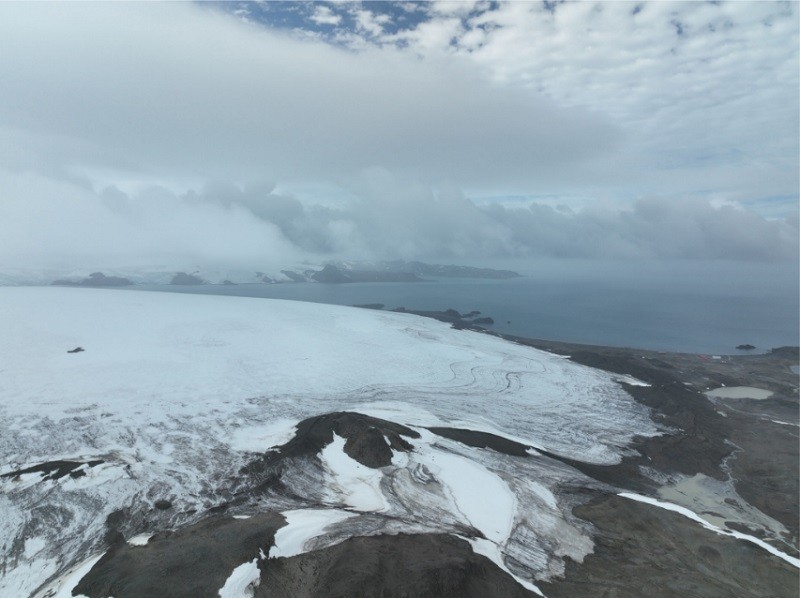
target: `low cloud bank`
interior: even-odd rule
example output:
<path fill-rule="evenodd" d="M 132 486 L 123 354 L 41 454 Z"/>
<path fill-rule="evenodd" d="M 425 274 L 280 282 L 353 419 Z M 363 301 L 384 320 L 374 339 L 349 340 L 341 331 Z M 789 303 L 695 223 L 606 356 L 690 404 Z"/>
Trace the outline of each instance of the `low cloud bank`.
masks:
<path fill-rule="evenodd" d="M 212 183 L 199 190 L 177 193 L 156 186 L 131 195 L 111 186 L 99 192 L 76 183 L 28 175 L 0 176 L 4 200 L 0 204 L 0 217 L 5 231 L 0 247 L 0 262 L 7 268 L 117 268 L 160 265 L 168 268 L 217 267 L 252 269 L 281 268 L 306 259 L 319 261 L 330 258 L 461 260 L 490 258 L 551 257 L 610 259 L 667 258 L 781 261 L 798 259 L 798 212 L 785 219 L 769 220 L 733 204 L 717 205 L 695 199 L 641 199 L 625 209 L 586 209 L 578 212 L 531 201 L 523 205 L 477 204 L 454 187 L 432 190 L 426 186 L 403 184 L 383 171 L 363 176 L 349 188 L 352 199 L 333 206 L 305 201 L 275 192 L 273 184 L 240 185 Z"/>

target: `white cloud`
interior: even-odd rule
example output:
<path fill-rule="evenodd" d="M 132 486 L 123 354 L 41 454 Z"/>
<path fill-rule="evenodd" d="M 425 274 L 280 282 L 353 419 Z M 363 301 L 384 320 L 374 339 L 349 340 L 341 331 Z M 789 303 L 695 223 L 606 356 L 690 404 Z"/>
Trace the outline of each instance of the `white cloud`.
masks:
<path fill-rule="evenodd" d="M 474 19 L 472 23 L 496 27 L 480 35 L 480 48 L 468 38 L 469 56 L 504 83 L 534 89 L 564 105 L 581 106 L 605 115 L 627 133 L 627 145 L 605 165 L 608 172 L 616 175 L 618 187 L 624 187 L 623 178 L 632 175 L 640 179 L 636 191 L 659 192 L 665 187 L 683 191 L 713 189 L 761 195 L 798 193 L 798 135 L 800 107 L 798 16 L 794 3 L 732 2 L 717 4 L 694 2 L 599 3 L 567 2 L 550 13 L 539 3 L 507 3 Z M 633 160 L 634 168 L 618 167 Z"/>
<path fill-rule="evenodd" d="M 414 28 L 376 37 L 375 44 L 399 45 L 424 58 L 463 56 L 506 88 L 527 90 L 538 97 L 548 97 L 560 105 L 577 107 L 602 116 L 625 133 L 625 141 L 587 170 L 573 173 L 572 181 L 586 181 L 584 189 L 601 187 L 626 198 L 665 190 L 684 194 L 707 190 L 742 194 L 752 198 L 796 194 L 800 185 L 798 131 L 800 127 L 800 72 L 797 4 L 782 2 L 565 2 L 548 9 L 542 2 L 504 2 L 489 10 L 485 4 L 440 2 L 426 5 L 430 17 Z M 539 180 L 528 192 L 556 191 Z M 562 177 L 563 193 L 573 191 Z"/>
<path fill-rule="evenodd" d="M 314 12 L 309 18 L 312 21 L 318 24 L 335 26 L 340 24 L 342 20 L 341 15 L 335 14 L 330 7 L 324 6 L 316 6 Z"/>
<path fill-rule="evenodd" d="M 357 29 L 369 36 L 380 36 L 384 31 L 384 26 L 392 21 L 388 14 L 372 13 L 374 12 L 364 9 L 357 8 L 351 12 L 355 20 Z"/>
<path fill-rule="evenodd" d="M 206 267 L 264 269 L 271 267 L 285 267 L 301 255 L 300 250 L 286 239 L 275 224 L 257 217 L 243 205 L 193 200 L 192 196 L 178 196 L 164 188 L 151 188 L 131 197 L 113 188 L 99 193 L 78 185 L 30 174 L 21 175 L 0 171 L 0 222 L 2 226 L 0 245 L 0 262 L 7 268 L 45 268 L 68 272 L 76 268 L 93 269 L 136 267 L 157 267 L 180 270 L 199 265 Z"/>

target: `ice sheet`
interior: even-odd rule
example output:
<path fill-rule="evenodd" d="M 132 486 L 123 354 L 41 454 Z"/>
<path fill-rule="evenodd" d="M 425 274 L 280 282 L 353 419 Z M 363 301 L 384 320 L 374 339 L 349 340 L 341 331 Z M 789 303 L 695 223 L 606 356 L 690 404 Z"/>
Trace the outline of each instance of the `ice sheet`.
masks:
<path fill-rule="evenodd" d="M 0 592 L 23 596 L 82 560 L 88 551 L 102 549 L 106 516 L 120 509 L 150 515 L 147 529 L 133 515 L 122 531 L 126 537 L 193 522 L 192 516 L 229 499 L 229 482 L 252 456 L 288 439 L 296 423 L 308 417 L 336 410 L 381 410 L 401 423 L 446 425 L 493 432 L 530 445 L 595 463 L 617 463 L 634 435 L 658 434 L 645 408 L 632 401 L 610 374 L 488 335 L 452 329 L 446 324 L 410 315 L 277 300 L 90 289 L 5 287 L 0 289 L 0 457 L 6 473 L 57 459 L 103 460 L 101 465 L 83 468 L 84 477 L 44 480 L 38 473 L 0 479 L 0 536 L 9 539 L 0 553 Z M 404 529 L 456 530 L 460 524 L 477 526 L 518 554 L 537 555 L 529 567 L 545 576 L 558 571 L 558 563 L 543 556 L 565 533 L 577 547 L 574 559 L 586 552 L 581 530 L 547 500 L 565 475 L 578 475 L 554 464 L 505 460 L 491 451 L 464 450 L 440 438 L 421 443 L 418 455 L 396 455 L 395 468 L 375 473 L 344 455 L 340 437 L 323 454 L 329 477 L 315 478 L 307 471 L 304 492 L 312 498 L 327 481 L 331 506 L 341 505 L 365 512 L 402 511 Z M 510 513 L 519 495 L 538 509 L 547 534 L 507 539 Z M 483 480 L 498 498 L 497 513 L 483 512 L 468 494 L 463 475 Z M 441 485 L 404 482 L 422 474 L 426 458 L 431 466 L 439 462 Z M 519 472 L 540 483 L 539 493 L 512 482 Z M 45 524 L 31 513 L 61 513 Z M 166 512 L 153 508 L 159 498 L 173 504 Z M 66 353 L 79 345 L 84 352 Z M 388 491 L 395 485 L 400 499 Z"/>

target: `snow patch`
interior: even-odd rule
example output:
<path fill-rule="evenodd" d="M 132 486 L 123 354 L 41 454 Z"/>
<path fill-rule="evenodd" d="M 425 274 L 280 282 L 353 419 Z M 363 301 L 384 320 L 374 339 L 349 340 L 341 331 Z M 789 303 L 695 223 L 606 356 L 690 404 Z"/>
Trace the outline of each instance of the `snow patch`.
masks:
<path fill-rule="evenodd" d="M 320 459 L 330 476 L 326 481 L 326 486 L 329 490 L 331 500 L 344 500 L 347 505 L 358 511 L 384 511 L 389 507 L 380 488 L 380 483 L 383 476 L 381 470 L 367 467 L 352 458 L 344 452 L 345 439 L 334 433 L 332 442 L 325 447 L 320 453 Z"/>
<path fill-rule="evenodd" d="M 139 534 L 128 539 L 127 542 L 130 546 L 145 546 L 153 536 L 155 534 Z"/>
<path fill-rule="evenodd" d="M 259 426 L 249 426 L 236 429 L 231 435 L 230 444 L 231 448 L 238 451 L 257 452 L 264 452 L 278 446 L 285 444 L 293 438 L 296 432 L 297 420 L 279 419 L 265 425 Z"/>
<path fill-rule="evenodd" d="M 254 588 L 258 586 L 260 582 L 260 571 L 258 567 L 258 558 L 254 558 L 253 560 L 238 566 L 233 570 L 223 586 L 218 592 L 219 598 L 252 598 L 255 592 Z"/>
<path fill-rule="evenodd" d="M 273 547 L 269 551 L 269 558 L 296 556 L 305 552 L 305 546 L 308 541 L 323 534 L 327 527 L 334 524 L 356 516 L 356 514 L 336 509 L 303 509 L 286 511 L 281 513 L 287 520 L 287 524 L 279 529 L 275 535 Z"/>
<path fill-rule="evenodd" d="M 508 540 L 513 527 L 517 504 L 515 495 L 501 478 L 474 461 L 445 451 L 427 447 L 415 455 L 418 462 L 424 464 L 436 479 L 445 486 L 454 503 L 455 511 L 460 512 L 468 523 L 483 533 L 486 538 L 497 543 L 502 543 Z"/>
<path fill-rule="evenodd" d="M 81 579 L 89 573 L 94 566 L 105 554 L 101 553 L 90 558 L 71 568 L 64 574 L 36 595 L 35 598 L 88 598 L 84 595 L 74 595 L 72 590 L 80 583 Z"/>
<path fill-rule="evenodd" d="M 633 386 L 648 387 L 652 385 L 637 379 L 632 376 L 628 375 L 616 375 L 614 378 L 615 381 Z"/>
<path fill-rule="evenodd" d="M 463 538 L 471 544 L 473 551 L 477 554 L 484 556 L 493 562 L 504 571 L 513 577 L 522 586 L 540 596 L 544 596 L 543 592 L 535 585 L 528 580 L 521 578 L 510 571 L 504 562 L 502 552 L 498 546 L 489 540 L 478 538 Z"/>
<path fill-rule="evenodd" d="M 729 531 L 718 527 L 710 523 L 692 511 L 684 507 L 671 503 L 661 501 L 641 495 L 623 492 L 618 496 L 645 503 L 678 513 L 700 524 L 705 528 L 718 534 L 732 537 L 750 542 L 754 544 L 794 566 L 800 569 L 800 560 L 784 553 L 760 539 L 737 531 Z"/>

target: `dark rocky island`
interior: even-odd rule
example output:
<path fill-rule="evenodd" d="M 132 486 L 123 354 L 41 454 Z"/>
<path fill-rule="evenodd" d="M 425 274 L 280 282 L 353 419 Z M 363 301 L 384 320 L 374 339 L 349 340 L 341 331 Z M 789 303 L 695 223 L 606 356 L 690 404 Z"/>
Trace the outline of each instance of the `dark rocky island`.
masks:
<path fill-rule="evenodd" d="M 423 280 L 413 273 L 405 272 L 372 271 L 364 270 L 343 270 L 332 264 L 328 264 L 322 270 L 311 275 L 311 279 L 317 282 L 332 284 L 367 282 L 420 282 Z"/>
<path fill-rule="evenodd" d="M 290 270 L 285 270 L 281 272 L 294 282 L 311 281 L 330 284 L 336 284 L 362 282 L 422 282 L 427 277 L 502 279 L 520 277 L 516 272 L 464 266 L 427 264 L 420 262 L 389 261 L 387 262 L 329 262 L 319 271 L 307 271 L 302 275 Z"/>
<path fill-rule="evenodd" d="M 281 270 L 281 273 L 288 277 L 292 282 L 306 282 L 308 281 L 306 277 L 293 271 L 289 270 Z"/>
<path fill-rule="evenodd" d="M 434 264 L 429 264 L 417 261 L 391 260 L 393 261 L 365 262 L 331 262 L 331 264 L 342 270 L 355 270 L 381 272 L 395 274 L 412 274 L 419 277 L 467 278 L 490 279 L 504 279 L 520 277 L 519 273 L 513 271 L 465 266 Z"/>
<path fill-rule="evenodd" d="M 202 285 L 207 283 L 203 279 L 191 274 L 188 274 L 183 272 L 179 272 L 174 275 L 169 284 L 172 285 Z"/>

